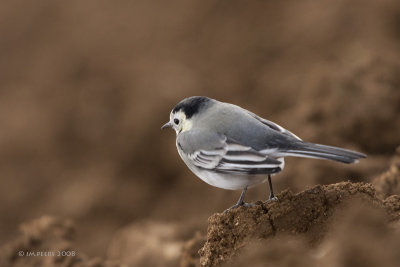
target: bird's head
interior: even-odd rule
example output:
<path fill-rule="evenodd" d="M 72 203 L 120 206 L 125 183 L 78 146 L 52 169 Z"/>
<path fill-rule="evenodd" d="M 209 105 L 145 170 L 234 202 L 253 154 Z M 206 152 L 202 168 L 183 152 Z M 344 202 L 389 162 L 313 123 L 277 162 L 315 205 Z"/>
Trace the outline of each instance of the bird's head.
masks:
<path fill-rule="evenodd" d="M 211 100 L 210 98 L 202 96 L 194 96 L 185 99 L 179 102 L 173 109 L 170 114 L 170 120 L 160 128 L 162 129 L 169 128 L 173 128 L 176 132 L 176 134 L 189 130 L 193 127 L 193 117 L 197 115 Z"/>

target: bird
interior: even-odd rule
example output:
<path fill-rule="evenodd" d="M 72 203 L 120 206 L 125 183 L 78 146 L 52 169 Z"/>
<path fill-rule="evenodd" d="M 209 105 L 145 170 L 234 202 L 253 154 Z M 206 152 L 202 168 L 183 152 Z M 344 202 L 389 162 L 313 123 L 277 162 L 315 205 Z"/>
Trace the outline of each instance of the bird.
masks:
<path fill-rule="evenodd" d="M 242 190 L 239 200 L 224 212 L 242 206 L 252 206 L 244 201 L 247 189 L 268 181 L 270 194 L 269 201 L 279 201 L 274 194 L 271 176 L 282 171 L 285 164 L 284 158 L 289 156 L 330 160 L 348 164 L 357 162 L 362 158 L 366 158 L 365 154 L 337 147 L 313 143 L 304 141 L 291 132 L 271 121 L 265 119 L 239 106 L 223 102 L 204 96 L 192 96 L 182 100 L 171 110 L 169 121 L 163 125 L 160 129 L 171 128 L 176 131 L 176 145 L 179 155 L 187 166 L 195 175 L 208 184 L 220 188 L 230 190 Z"/>

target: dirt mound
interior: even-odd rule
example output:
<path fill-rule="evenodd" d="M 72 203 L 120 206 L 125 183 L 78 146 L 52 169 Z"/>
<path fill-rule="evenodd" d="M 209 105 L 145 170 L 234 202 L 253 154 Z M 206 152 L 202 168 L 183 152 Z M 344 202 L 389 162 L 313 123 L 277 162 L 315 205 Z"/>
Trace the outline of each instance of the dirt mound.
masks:
<path fill-rule="evenodd" d="M 279 202 L 257 202 L 255 206 L 250 208 L 242 207 L 231 211 L 226 214 L 215 214 L 209 218 L 209 224 L 206 243 L 199 252 L 201 256 L 200 261 L 202 266 L 218 266 L 227 261 L 240 252 L 245 247 L 253 243 L 255 239 L 269 239 L 278 234 L 289 234 L 294 235 L 303 234 L 302 239 L 311 246 L 321 243 L 329 228 L 331 223 L 341 218 L 339 210 L 344 210 L 353 202 L 357 202 L 361 206 L 368 207 L 362 210 L 375 210 L 389 216 L 381 216 L 386 223 L 399 216 L 399 198 L 381 201 L 378 197 L 375 190 L 371 184 L 345 182 L 326 186 L 316 186 L 297 194 L 291 192 L 287 190 L 278 195 Z M 353 226 L 358 225 L 354 222 Z"/>

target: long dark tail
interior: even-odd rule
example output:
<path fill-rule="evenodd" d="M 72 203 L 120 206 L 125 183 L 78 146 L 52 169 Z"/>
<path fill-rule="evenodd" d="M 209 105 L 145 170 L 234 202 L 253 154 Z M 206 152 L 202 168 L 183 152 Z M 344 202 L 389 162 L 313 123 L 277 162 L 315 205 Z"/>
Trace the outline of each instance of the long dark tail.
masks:
<path fill-rule="evenodd" d="M 332 160 L 340 162 L 349 164 L 350 163 L 354 163 L 358 162 L 358 160 L 362 158 L 366 158 L 366 155 L 361 153 L 341 148 L 330 146 L 324 145 L 305 142 L 300 141 L 294 146 L 285 150 L 281 150 L 278 152 L 279 156 L 289 156 L 304 157 L 322 159 Z"/>

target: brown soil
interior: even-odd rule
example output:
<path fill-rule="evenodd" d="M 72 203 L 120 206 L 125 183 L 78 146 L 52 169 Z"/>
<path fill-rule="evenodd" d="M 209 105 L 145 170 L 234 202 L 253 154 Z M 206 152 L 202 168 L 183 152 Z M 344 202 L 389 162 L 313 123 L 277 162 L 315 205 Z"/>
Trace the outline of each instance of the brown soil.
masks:
<path fill-rule="evenodd" d="M 333 222 L 338 222 L 343 214 L 343 210 L 347 210 L 349 206 L 353 208 L 355 202 L 362 211 L 378 210 L 383 223 L 389 223 L 390 218 L 395 219 L 400 215 L 399 202 L 392 199 L 380 200 L 371 184 L 345 182 L 326 186 L 317 186 L 297 194 L 285 191 L 278 195 L 279 202 L 258 202 L 254 207 L 248 208 L 243 207 L 230 211 L 226 214 L 216 214 L 210 217 L 206 243 L 199 252 L 201 256 L 200 260 L 201 266 L 218 266 L 227 261 L 237 254 L 241 252 L 243 248 L 260 240 L 270 240 L 277 235 L 288 234 L 296 236 L 302 233 L 301 240 L 306 240 L 310 247 L 320 244 Z M 271 247 L 267 245 L 263 248 L 268 251 Z M 361 237 L 355 235 L 351 238 L 359 239 Z M 360 227 L 357 221 L 354 226 Z"/>
<path fill-rule="evenodd" d="M 77 250 L 72 244 L 75 233 L 73 224 L 69 221 L 64 221 L 46 216 L 20 226 L 20 236 L 0 249 L 0 266 L 86 266 L 123 267 L 122 262 L 129 262 L 129 266 L 177 266 L 179 259 L 181 267 L 208 266 L 254 266 L 326 266 L 340 263 L 341 266 L 376 266 L 380 264 L 387 266 L 398 266 L 400 259 L 397 249 L 400 244 L 400 195 L 393 195 L 382 200 L 371 184 L 343 182 L 337 184 L 317 186 L 296 194 L 286 190 L 278 194 L 279 202 L 256 202 L 253 207 L 242 207 L 231 210 L 225 214 L 214 214 L 210 218 L 206 237 L 198 232 L 189 240 L 184 242 L 186 234 L 192 232 L 173 224 L 156 224 L 152 222 L 144 222 L 124 229 L 117 233 L 109 248 L 108 259 L 91 258 Z M 32 252 L 72 252 L 74 256 L 25 256 Z"/>

